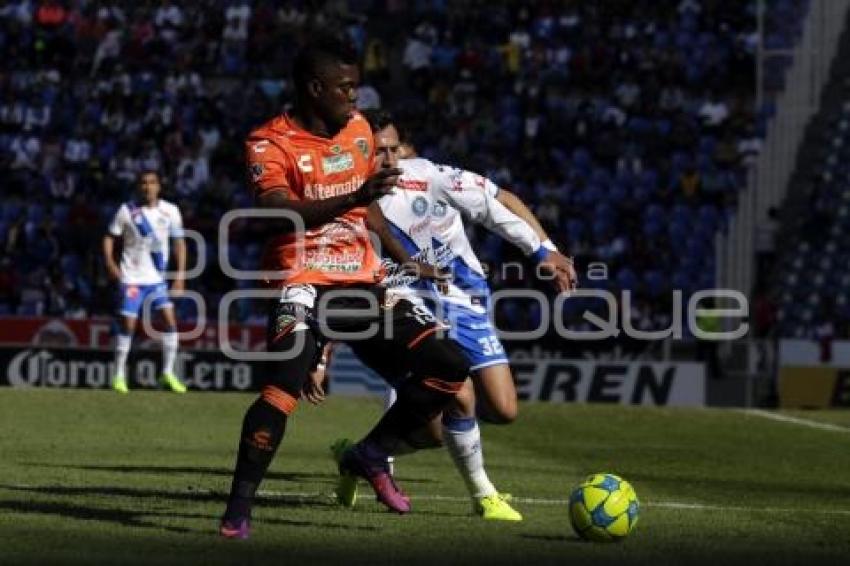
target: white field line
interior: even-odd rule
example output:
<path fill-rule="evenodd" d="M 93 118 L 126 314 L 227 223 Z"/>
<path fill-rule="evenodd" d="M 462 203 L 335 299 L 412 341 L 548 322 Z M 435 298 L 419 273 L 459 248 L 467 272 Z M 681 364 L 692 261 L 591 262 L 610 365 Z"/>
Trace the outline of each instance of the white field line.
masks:
<path fill-rule="evenodd" d="M 670 509 L 695 511 L 797 513 L 801 510 L 790 508 L 729 506 L 668 501 L 643 501 L 639 504 L 644 508 Z M 332 501 L 336 500 L 332 492 L 292 492 L 269 490 L 259 490 L 258 495 L 262 497 L 290 500 L 313 501 Z M 569 499 L 524 497 L 514 496 L 512 501 L 526 505 L 559 506 L 567 507 Z M 437 501 L 457 503 L 469 503 L 469 497 L 451 496 L 435 494 L 415 495 L 412 500 L 429 501 Z M 806 509 L 806 513 L 824 515 L 850 516 L 850 509 L 813 509 Z M 223 495 L 223 492 L 201 488 L 191 488 L 188 492 L 203 495 Z M 13 489 L 36 490 L 41 486 L 26 484 L 15 484 L 7 487 Z M 186 494 L 187 490 L 179 490 L 174 493 Z"/>
<path fill-rule="evenodd" d="M 641 501 L 641 507 L 651 508 L 700 511 L 733 512 L 749 512 L 796 513 L 801 510 L 789 508 L 729 506 L 668 501 L 655 501 L 651 502 Z M 274 498 L 309 499 L 334 499 L 333 493 L 303 493 L 260 490 L 257 495 Z M 513 496 L 512 501 L 522 504 L 548 506 L 568 506 L 569 499 L 523 497 Z M 469 503 L 469 497 L 450 496 L 434 494 L 412 496 L 412 500 L 437 501 L 459 503 Z M 817 514 L 850 516 L 850 509 L 809 509 L 805 512 Z"/>
<path fill-rule="evenodd" d="M 766 419 L 790 424 L 794 424 L 820 430 L 826 430 L 836 432 L 850 433 L 850 428 L 828 423 L 825 423 L 807 419 L 785 415 L 769 411 L 758 409 L 743 409 L 742 412 L 747 415 L 757 416 Z"/>

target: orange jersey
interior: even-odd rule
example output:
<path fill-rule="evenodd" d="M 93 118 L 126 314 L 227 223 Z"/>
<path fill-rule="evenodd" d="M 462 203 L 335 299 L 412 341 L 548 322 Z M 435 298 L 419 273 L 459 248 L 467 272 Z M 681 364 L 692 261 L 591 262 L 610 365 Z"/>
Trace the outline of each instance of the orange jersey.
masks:
<path fill-rule="evenodd" d="M 284 191 L 288 199 L 303 201 L 327 199 L 356 191 L 365 181 L 374 168 L 374 146 L 370 127 L 362 115 L 356 114 L 332 140 L 316 136 L 304 130 L 286 115 L 278 116 L 250 133 L 246 143 L 246 154 L 250 177 L 256 196 L 276 191 Z M 282 272 L 276 283 L 280 285 L 306 283 L 319 285 L 373 283 L 379 281 L 382 275 L 379 259 L 372 246 L 366 226 L 366 207 L 357 207 L 323 225 L 300 234 L 281 235 L 268 242 L 263 258 L 263 270 Z"/>

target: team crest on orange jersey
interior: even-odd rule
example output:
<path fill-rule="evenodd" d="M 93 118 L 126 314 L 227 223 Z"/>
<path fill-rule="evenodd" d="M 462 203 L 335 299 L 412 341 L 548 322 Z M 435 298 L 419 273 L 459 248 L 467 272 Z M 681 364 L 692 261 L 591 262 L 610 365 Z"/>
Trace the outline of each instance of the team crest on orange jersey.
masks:
<path fill-rule="evenodd" d="M 362 137 L 359 137 L 354 140 L 355 145 L 362 154 L 364 158 L 369 159 L 369 145 L 367 139 Z"/>

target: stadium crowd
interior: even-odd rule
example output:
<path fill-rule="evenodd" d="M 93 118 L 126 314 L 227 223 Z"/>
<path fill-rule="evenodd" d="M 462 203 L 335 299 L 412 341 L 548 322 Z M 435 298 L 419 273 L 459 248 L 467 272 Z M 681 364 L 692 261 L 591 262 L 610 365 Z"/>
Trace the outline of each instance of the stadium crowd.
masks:
<path fill-rule="evenodd" d="M 112 314 L 115 306 L 98 245 L 109 217 L 130 194 L 137 172 L 155 167 L 167 178 L 167 197 L 181 206 L 186 225 L 206 238 L 207 270 L 187 286 L 203 293 L 211 306 L 237 283 L 225 277 L 216 263 L 217 224 L 224 211 L 252 204 L 245 186 L 241 143 L 246 132 L 286 105 L 290 95 L 287 73 L 292 55 L 315 26 L 343 26 L 364 57 L 359 106 L 392 108 L 423 156 L 478 171 L 514 191 L 531 205 L 561 248 L 576 256 L 581 269 L 597 261 L 607 265 L 608 279 L 582 277 L 581 286 L 634 291 L 632 317 L 638 329 L 667 328 L 672 288 L 688 294 L 714 284 L 713 239 L 735 208 L 747 166 L 759 150 L 769 108 L 755 109 L 756 1 L 575 0 L 524 2 L 360 0 L 286 3 L 240 0 L 113 2 L 9 0 L 0 5 L 0 263 L 0 314 L 83 316 Z M 494 289 L 540 284 L 497 266 L 520 257 L 499 239 L 480 232 L 473 237 L 481 258 L 491 264 Z M 800 0 L 770 2 L 768 41 L 775 46 L 791 45 L 798 29 L 787 25 L 808 3 Z M 254 269 L 262 247 L 248 225 L 234 225 L 229 254 L 237 268 Z M 497 314 L 502 328 L 536 328 L 541 312 L 520 302 L 504 301 Z M 260 321 L 260 310 L 246 301 L 228 315 L 238 321 Z M 567 301 L 571 313 L 600 302 Z M 191 306 L 184 306 L 182 316 L 192 317 Z"/>

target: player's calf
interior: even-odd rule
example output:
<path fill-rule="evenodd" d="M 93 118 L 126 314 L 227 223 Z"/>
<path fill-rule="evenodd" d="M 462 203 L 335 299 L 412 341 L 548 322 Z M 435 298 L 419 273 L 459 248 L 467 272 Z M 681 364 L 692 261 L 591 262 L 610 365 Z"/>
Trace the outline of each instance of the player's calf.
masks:
<path fill-rule="evenodd" d="M 267 378 L 272 382 L 263 388 L 261 395 L 248 410 L 243 421 L 235 471 L 226 510 L 222 522 L 237 524 L 244 519 L 250 519 L 251 509 L 256 492 L 284 436 L 287 420 L 297 407 L 297 402 L 309 369 L 313 363 L 318 346 L 315 340 L 299 338 L 293 328 L 286 332 L 275 331 L 276 312 L 273 310 L 270 320 L 268 349 L 272 352 L 288 351 L 300 343 L 302 349 L 298 356 L 288 360 L 270 361 L 266 363 Z"/>
<path fill-rule="evenodd" d="M 282 410 L 281 404 L 271 397 L 275 395 L 285 395 L 282 391 L 267 387 L 246 413 L 243 422 L 235 470 L 227 505 L 222 524 L 226 522 L 237 524 L 244 520 L 250 519 L 251 509 L 256 492 L 275 454 L 284 434 L 288 413 Z"/>
<path fill-rule="evenodd" d="M 387 458 L 406 446 L 415 447 L 423 438 L 421 432 L 435 416 L 442 412 L 461 388 L 469 371 L 468 363 L 462 353 L 450 342 L 437 339 L 432 333 L 418 343 L 412 366 L 414 375 L 401 386 L 398 392 L 398 398 L 368 435 L 346 454 L 353 454 L 348 461 L 341 464 L 341 471 L 345 470 L 368 479 L 380 500 L 398 512 L 406 512 L 401 493 L 388 471 Z"/>
<path fill-rule="evenodd" d="M 488 423 L 501 425 L 513 423 L 518 415 L 517 394 L 510 366 L 505 363 L 490 366 L 476 370 L 473 374 L 474 393 L 473 400 L 474 413 L 481 420 Z M 459 403 L 469 405 L 468 399 L 460 398 Z"/>

